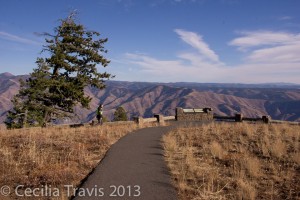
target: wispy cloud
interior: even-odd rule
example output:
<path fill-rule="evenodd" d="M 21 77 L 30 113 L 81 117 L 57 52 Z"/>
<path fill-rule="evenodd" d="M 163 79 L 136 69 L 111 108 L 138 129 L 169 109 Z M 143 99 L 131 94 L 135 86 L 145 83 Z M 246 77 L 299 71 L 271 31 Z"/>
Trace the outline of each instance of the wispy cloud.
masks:
<path fill-rule="evenodd" d="M 289 16 L 282 16 L 278 18 L 278 19 L 282 21 L 289 20 L 293 19 L 293 17 Z"/>
<path fill-rule="evenodd" d="M 256 83 L 279 82 L 284 82 L 299 83 L 299 73 L 300 75 L 299 63 L 288 63 L 284 65 L 281 63 L 246 63 L 235 66 L 220 66 L 207 63 L 207 64 L 202 63 L 198 56 L 190 57 L 188 59 L 194 62 L 186 63 L 183 57 L 172 60 L 162 60 L 147 55 L 126 53 L 124 62 L 121 62 L 123 66 L 125 62 L 129 66 L 131 77 L 135 75 L 135 80 L 139 81 L 174 82 L 178 81 L 193 82 L 216 82 L 239 83 Z M 186 55 L 191 56 L 191 53 Z M 123 80 L 128 80 L 129 77 Z"/>
<path fill-rule="evenodd" d="M 127 53 L 125 55 L 127 59 L 130 59 L 130 63 L 135 64 L 141 66 L 143 71 L 151 72 L 155 72 L 154 73 L 161 71 L 159 70 L 164 70 L 163 68 L 165 68 L 172 65 L 174 70 L 176 67 L 181 65 L 181 62 L 176 60 L 159 60 L 146 55 L 141 54 Z M 161 66 L 165 66 L 166 67 L 161 68 L 163 67 Z"/>
<path fill-rule="evenodd" d="M 123 5 L 126 10 L 128 10 L 135 5 L 135 2 L 132 0 L 118 0 L 119 3 L 123 4 Z"/>
<path fill-rule="evenodd" d="M 208 82 L 214 78 L 216 78 L 217 74 L 213 74 L 216 72 L 216 67 L 211 64 L 198 63 L 199 59 L 199 56 L 192 56 L 192 54 L 186 54 L 187 58 L 182 55 L 183 57 L 173 60 L 163 60 L 151 57 L 151 56 L 140 54 L 125 53 L 125 58 L 130 66 L 134 66 L 138 67 L 139 72 L 139 76 L 142 80 L 155 81 L 165 81 L 166 77 L 168 77 L 168 81 L 176 81 L 181 80 L 186 77 L 187 81 L 206 81 Z M 192 62 L 186 63 L 185 60 L 188 60 Z M 200 73 L 204 71 L 206 73 Z"/>
<path fill-rule="evenodd" d="M 15 35 L 11 34 L 6 32 L 0 31 L 0 38 L 2 39 L 11 41 L 25 44 L 34 45 L 42 45 L 42 43 L 32 40 L 25 38 Z"/>
<path fill-rule="evenodd" d="M 236 38 L 229 42 L 229 45 L 236 46 L 241 50 L 244 50 L 248 48 L 256 47 L 266 45 L 279 45 L 292 43 L 296 40 L 300 40 L 300 34 L 294 34 L 283 32 L 262 31 L 252 31 L 254 32 L 249 31 L 245 31 L 243 32 L 239 32 L 237 33 L 241 35 L 241 37 Z"/>
<path fill-rule="evenodd" d="M 241 32 L 242 36 L 234 39 L 228 44 L 235 46 L 240 50 L 250 50 L 248 57 L 247 56 L 248 61 L 255 62 L 265 62 L 269 63 L 274 62 L 284 62 L 288 63 L 293 62 L 300 62 L 300 34 L 289 33 L 285 32 L 258 31 L 257 31 L 255 32 Z"/>
<path fill-rule="evenodd" d="M 181 29 L 175 29 L 175 32 L 179 35 L 182 40 L 193 47 L 198 50 L 201 56 L 203 56 L 204 59 L 207 59 L 211 61 L 218 62 L 219 62 L 219 58 L 217 54 L 212 50 L 210 48 L 208 44 L 204 42 L 203 37 L 200 35 L 193 32 L 186 31 Z"/>
<path fill-rule="evenodd" d="M 269 48 L 265 48 L 253 51 L 248 57 L 249 61 L 254 62 L 261 62 L 274 63 L 272 62 L 279 63 L 286 63 L 299 62 L 300 65 L 300 42 L 298 42 L 298 43 L 273 47 Z"/>
<path fill-rule="evenodd" d="M 168 77 L 169 81 L 176 81 L 181 80 L 185 78 L 189 81 L 196 81 L 209 82 L 214 79 L 218 79 L 219 75 L 225 74 L 224 64 L 220 61 L 218 56 L 209 46 L 203 39 L 202 36 L 196 33 L 187 31 L 180 29 L 173 30 L 178 34 L 180 39 L 192 47 L 194 51 L 182 52 L 178 54 L 176 59 L 170 60 L 163 60 L 152 57 L 148 55 L 135 53 L 126 53 L 125 58 L 130 66 L 134 65 L 138 67 L 138 70 L 144 75 L 147 80 L 151 79 L 151 81 L 163 81 Z"/>
<path fill-rule="evenodd" d="M 138 77 L 140 81 L 183 81 L 206 82 L 226 82 L 255 83 L 278 82 L 289 82 L 300 83 L 299 79 L 300 73 L 300 43 L 298 39 L 299 35 L 290 33 L 265 31 L 247 32 L 243 32 L 242 36 L 232 40 L 229 44 L 237 47 L 246 49 L 245 53 L 247 58 L 244 62 L 234 66 L 230 66 L 222 62 L 216 54 L 203 39 L 203 37 L 197 33 L 185 31 L 177 28 L 175 31 L 183 41 L 193 47 L 194 52 L 189 51 L 176 55 L 176 59 L 164 60 L 155 58 L 148 55 L 136 53 L 126 53 L 122 63 L 133 69 L 130 73 L 134 74 Z"/>

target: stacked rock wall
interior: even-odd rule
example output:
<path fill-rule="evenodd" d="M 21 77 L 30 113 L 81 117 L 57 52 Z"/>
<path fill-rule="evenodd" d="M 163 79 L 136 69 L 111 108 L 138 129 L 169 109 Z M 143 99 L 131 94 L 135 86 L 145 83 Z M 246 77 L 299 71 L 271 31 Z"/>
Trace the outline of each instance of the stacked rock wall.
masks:
<path fill-rule="evenodd" d="M 195 109 L 184 109 L 179 107 L 177 108 L 176 109 L 176 115 L 175 119 L 178 121 L 206 121 L 213 120 L 213 115 L 212 110 L 211 108 Z"/>

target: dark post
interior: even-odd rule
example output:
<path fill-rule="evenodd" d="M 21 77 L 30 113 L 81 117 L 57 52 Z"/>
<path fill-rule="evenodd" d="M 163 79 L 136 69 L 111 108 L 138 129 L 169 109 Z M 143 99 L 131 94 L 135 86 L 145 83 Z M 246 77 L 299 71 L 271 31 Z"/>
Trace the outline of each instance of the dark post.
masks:
<path fill-rule="evenodd" d="M 157 122 L 159 123 L 163 123 L 164 122 L 163 115 L 162 115 L 157 114 L 153 116 L 156 118 L 157 118 Z"/>
<path fill-rule="evenodd" d="M 207 108 L 203 108 L 203 111 L 206 113 L 210 113 L 212 110 L 212 108 L 211 108 L 205 107 Z"/>
<path fill-rule="evenodd" d="M 133 117 L 133 119 L 136 123 L 140 125 L 143 124 L 143 118 L 141 117 Z"/>
<path fill-rule="evenodd" d="M 242 122 L 243 121 L 243 117 L 241 113 L 237 113 L 236 115 L 235 113 L 235 122 Z"/>
<path fill-rule="evenodd" d="M 271 122 L 271 117 L 268 115 L 264 116 L 262 116 L 262 121 L 267 124 Z"/>

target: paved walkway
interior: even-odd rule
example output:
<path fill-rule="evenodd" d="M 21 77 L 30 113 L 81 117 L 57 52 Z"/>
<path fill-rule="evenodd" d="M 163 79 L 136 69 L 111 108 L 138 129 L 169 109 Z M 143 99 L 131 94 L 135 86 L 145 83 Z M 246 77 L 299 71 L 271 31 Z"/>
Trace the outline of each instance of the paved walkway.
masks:
<path fill-rule="evenodd" d="M 171 182 L 171 178 L 163 156 L 163 149 L 161 145 L 161 139 L 162 135 L 171 129 L 168 127 L 153 127 L 138 130 L 122 138 L 110 148 L 105 157 L 90 176 L 87 179 L 78 191 L 77 195 L 74 199 L 78 200 L 87 199 L 91 200 L 98 199 L 106 199 L 110 200 L 115 199 L 122 199 L 165 200 L 173 200 L 177 199 L 176 191 Z"/>

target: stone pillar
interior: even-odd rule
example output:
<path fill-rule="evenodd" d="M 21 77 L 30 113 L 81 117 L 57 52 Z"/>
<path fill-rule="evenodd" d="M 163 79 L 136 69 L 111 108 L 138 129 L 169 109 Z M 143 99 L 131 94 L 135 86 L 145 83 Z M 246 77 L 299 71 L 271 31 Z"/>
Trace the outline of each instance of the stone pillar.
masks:
<path fill-rule="evenodd" d="M 181 116 L 182 116 L 183 112 L 183 109 L 180 107 L 176 107 L 175 114 L 175 120 L 178 121 L 179 121 Z"/>

